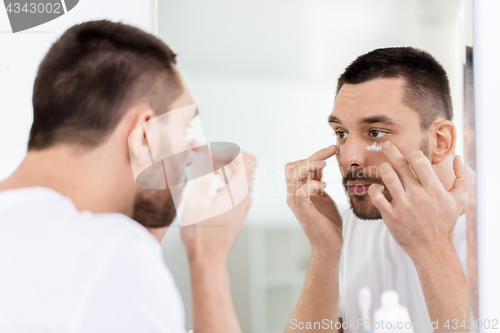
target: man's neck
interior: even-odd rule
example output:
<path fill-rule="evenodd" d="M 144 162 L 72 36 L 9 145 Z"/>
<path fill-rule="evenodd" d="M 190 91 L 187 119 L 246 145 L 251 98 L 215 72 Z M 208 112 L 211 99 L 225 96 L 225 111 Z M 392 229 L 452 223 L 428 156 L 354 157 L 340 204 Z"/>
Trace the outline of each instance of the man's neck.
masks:
<path fill-rule="evenodd" d="M 62 145 L 38 151 L 30 151 L 16 171 L 8 178 L 0 184 L 0 191 L 10 189 L 35 186 L 41 186 L 50 188 L 70 198 L 78 210 L 87 210 L 95 213 L 118 212 L 131 216 L 134 197 L 133 176 L 130 184 L 124 184 L 120 176 L 123 172 L 120 168 L 120 162 L 116 160 L 117 156 L 111 156 L 107 153 L 109 147 L 100 147 L 89 150 L 80 149 L 76 147 L 67 145 Z M 126 192 L 127 185 L 130 190 Z"/>

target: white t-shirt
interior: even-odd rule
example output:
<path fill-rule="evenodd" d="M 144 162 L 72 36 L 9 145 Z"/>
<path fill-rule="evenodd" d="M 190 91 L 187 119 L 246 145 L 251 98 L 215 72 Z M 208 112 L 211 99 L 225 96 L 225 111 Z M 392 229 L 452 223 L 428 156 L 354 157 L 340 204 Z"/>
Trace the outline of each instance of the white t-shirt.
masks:
<path fill-rule="evenodd" d="M 418 323 L 413 326 L 415 333 L 422 332 L 432 332 L 431 321 L 427 310 L 423 293 L 415 266 L 408 255 L 396 242 L 382 220 L 362 220 L 357 218 L 349 208 L 342 214 L 343 220 L 343 231 L 344 243 L 342 251 L 340 267 L 339 304 L 339 316 L 346 322 L 344 332 L 364 332 L 364 326 L 355 324 L 358 319 L 363 319 L 358 302 L 358 291 L 366 285 L 371 289 L 372 297 L 372 302 L 370 314 L 370 321 L 374 324 L 373 313 L 381 307 L 380 300 L 382 292 L 386 290 L 394 290 L 398 292 L 401 305 L 405 306 L 409 311 L 411 323 Z M 464 214 L 458 218 L 454 234 L 454 245 L 464 271 L 466 267 L 466 219 Z"/>
<path fill-rule="evenodd" d="M 140 224 L 121 214 L 93 214 L 87 211 L 78 212 L 70 199 L 50 189 L 42 187 L 31 187 L 0 192 L 0 333 L 33 333 L 40 332 L 63 333 L 138 333 L 185 333 L 183 304 L 171 274 L 163 262 L 158 241 Z"/>

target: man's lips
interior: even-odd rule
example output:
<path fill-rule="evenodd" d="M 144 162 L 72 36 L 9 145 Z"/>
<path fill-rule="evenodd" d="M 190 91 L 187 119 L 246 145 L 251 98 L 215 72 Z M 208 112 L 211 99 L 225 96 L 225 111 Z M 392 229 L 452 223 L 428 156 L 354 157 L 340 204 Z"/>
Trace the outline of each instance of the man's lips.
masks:
<path fill-rule="evenodd" d="M 373 183 L 359 182 L 348 182 L 347 187 L 348 185 L 348 187 L 349 194 L 354 194 L 358 195 L 363 194 L 368 192 L 368 190 L 369 186 Z"/>

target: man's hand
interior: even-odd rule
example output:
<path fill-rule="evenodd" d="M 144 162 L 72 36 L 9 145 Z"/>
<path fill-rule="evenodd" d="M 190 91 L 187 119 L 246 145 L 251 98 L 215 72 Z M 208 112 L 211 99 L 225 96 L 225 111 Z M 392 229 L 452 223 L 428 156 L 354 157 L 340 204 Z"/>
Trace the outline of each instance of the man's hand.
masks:
<path fill-rule="evenodd" d="M 382 150 L 391 163 L 382 163 L 379 168 L 381 176 L 393 199 L 390 203 L 382 193 L 382 186 L 377 184 L 370 185 L 369 194 L 373 203 L 381 213 L 387 227 L 396 241 L 408 254 L 414 260 L 427 260 L 428 256 L 433 255 L 437 252 L 453 250 L 453 235 L 456 222 L 465 204 L 465 193 L 464 166 L 459 157 L 455 157 L 453 165 L 456 178 L 451 190 L 447 191 L 435 173 L 428 158 L 420 151 L 414 150 L 409 153 L 407 160 L 392 143 L 386 142 Z"/>
<path fill-rule="evenodd" d="M 231 168 L 225 167 L 227 177 L 233 194 L 237 191 L 242 191 L 244 187 L 248 187 L 248 195 L 241 203 L 221 214 L 208 219 L 182 228 L 181 237 L 186 247 L 189 259 L 200 264 L 204 263 L 210 265 L 223 263 L 225 264 L 230 251 L 244 222 L 251 204 L 252 166 L 257 160 L 252 156 L 243 152 L 243 164 L 236 159 L 230 164 Z M 215 175 L 211 177 L 206 177 L 205 181 L 197 183 L 198 187 L 194 189 L 192 194 L 187 200 L 185 211 L 186 219 L 207 215 L 206 211 L 220 211 L 220 207 L 225 207 L 229 193 L 226 187 L 220 188 L 215 198 L 208 195 L 211 185 L 211 181 Z M 216 168 L 234 158 L 234 153 L 221 151 L 223 152 L 211 152 L 212 161 Z M 224 176 L 219 168 L 217 172 L 224 182 Z"/>
<path fill-rule="evenodd" d="M 325 160 L 335 155 L 338 148 L 334 145 L 317 152 L 306 159 L 287 164 L 285 168 L 287 185 L 287 203 L 301 225 L 311 244 L 312 254 L 304 286 L 290 323 L 286 329 L 285 333 L 300 332 L 311 332 L 302 325 L 293 326 L 292 323 L 318 322 L 327 319 L 335 323 L 338 319 L 339 287 L 339 277 L 340 255 L 343 242 L 342 233 L 342 219 L 333 200 L 323 191 L 326 185 L 321 181 L 323 168 L 327 165 Z M 332 327 L 324 332 L 337 332 L 336 328 Z"/>
<path fill-rule="evenodd" d="M 252 164 L 256 161 L 254 157 L 242 152 L 243 161 L 234 158 L 234 152 L 217 152 L 210 151 L 210 163 L 217 169 L 219 165 L 226 165 L 229 161 L 233 161 L 224 168 L 233 195 L 237 190 L 241 194 L 242 187 L 248 187 L 248 194 L 246 198 L 234 207 L 220 214 L 201 222 L 186 226 L 181 228 L 181 236 L 188 254 L 190 266 L 193 307 L 193 331 L 199 333 L 241 333 L 241 328 L 238 321 L 231 296 L 229 274 L 227 270 L 227 259 L 230 251 L 244 222 L 251 204 Z M 199 221 L 199 216 L 213 216 L 213 212 L 220 212 L 221 207 L 226 209 L 229 192 L 227 187 L 219 188 L 217 197 L 211 198 L 209 194 L 212 177 L 206 177 L 203 182 L 198 182 L 186 204 L 185 214 L 192 214 L 191 218 L 195 221 Z M 224 181 L 224 175 L 219 168 L 218 172 Z"/>
<path fill-rule="evenodd" d="M 460 327 L 453 329 L 447 322 L 468 323 L 468 286 L 466 277 L 453 244 L 453 236 L 456 223 L 465 203 L 464 165 L 458 156 L 452 161 L 456 179 L 451 189 L 447 191 L 434 172 L 429 160 L 421 151 L 412 150 L 406 159 L 391 142 L 385 142 L 381 149 L 391 162 L 381 164 L 379 168 L 381 176 L 393 199 L 390 203 L 382 193 L 381 185 L 374 184 L 369 187 L 369 194 L 374 205 L 378 208 L 387 227 L 396 241 L 406 252 L 412 260 L 417 271 L 431 321 L 438 324 L 434 332 L 461 331 Z"/>
<path fill-rule="evenodd" d="M 340 254 L 343 242 L 342 235 L 342 222 L 341 217 L 334 202 L 324 190 L 327 184 L 321 181 L 322 170 L 326 165 L 325 160 L 335 155 L 338 148 L 334 145 L 314 153 L 309 158 L 286 164 L 285 168 L 287 187 L 287 204 L 295 215 L 301 225 L 311 244 L 313 252 L 318 251 Z"/>

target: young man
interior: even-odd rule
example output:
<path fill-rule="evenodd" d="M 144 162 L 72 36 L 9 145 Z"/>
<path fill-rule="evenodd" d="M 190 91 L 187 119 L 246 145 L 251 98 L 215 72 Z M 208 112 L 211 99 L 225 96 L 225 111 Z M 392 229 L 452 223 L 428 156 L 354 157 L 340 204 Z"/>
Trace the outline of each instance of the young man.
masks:
<path fill-rule="evenodd" d="M 418 49 L 404 47 L 375 50 L 356 59 L 339 78 L 336 98 L 329 122 L 337 137 L 337 144 L 319 151 L 307 159 L 287 164 L 286 168 L 288 193 L 287 202 L 302 226 L 312 245 L 312 257 L 304 289 L 287 331 L 326 331 L 363 332 L 367 329 L 381 328 L 381 323 L 373 322 L 373 312 L 381 306 L 380 297 L 385 290 L 396 290 L 399 294 L 399 302 L 409 310 L 410 323 L 402 323 L 407 330 L 410 324 L 415 332 L 445 331 L 465 331 L 463 324 L 468 325 L 467 281 L 464 273 L 465 261 L 464 168 L 459 156 L 453 157 L 457 135 L 452 120 L 452 106 L 448 79 L 445 71 L 431 55 Z M 327 185 L 321 181 L 321 172 L 326 164 L 325 160 L 336 155 L 351 208 L 340 215 L 334 203 L 323 190 Z M 358 303 L 358 291 L 366 285 L 372 292 L 371 317 L 372 326 L 367 327 Z M 313 322 L 332 323 L 320 327 Z"/>
<path fill-rule="evenodd" d="M 159 252 L 159 244 L 176 213 L 169 187 L 164 190 L 148 190 L 136 186 L 130 162 L 146 149 L 147 141 L 142 137 L 131 136 L 132 131 L 160 114 L 185 108 L 178 117 L 171 117 L 167 127 L 170 131 L 162 134 L 165 144 L 175 145 L 175 152 L 189 151 L 194 145 L 185 139 L 187 126 L 197 112 L 192 99 L 181 75 L 176 68 L 175 54 L 159 39 L 134 27 L 107 21 L 93 21 L 74 26 L 68 30 L 53 44 L 40 65 L 33 89 L 33 120 L 26 157 L 16 171 L 0 185 L 0 332 L 151 332 L 174 333 L 185 332 L 183 305 L 174 281 Z M 235 208 L 192 227 L 183 228 L 181 233 L 188 254 L 191 272 L 195 333 L 241 332 L 231 299 L 226 259 L 249 209 L 251 200 L 249 196 Z M 188 153 L 177 155 L 179 171 L 191 163 Z M 210 210 L 209 204 L 198 202 L 185 209 Z M 244 154 L 245 164 L 253 162 L 253 157 Z M 218 228 L 202 227 L 207 224 L 218 224 Z"/>

